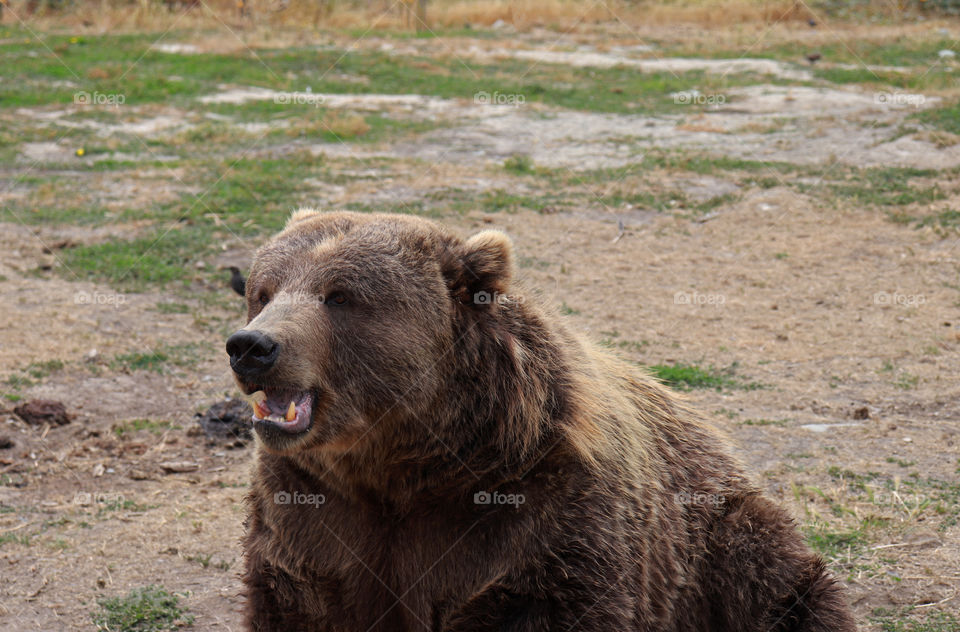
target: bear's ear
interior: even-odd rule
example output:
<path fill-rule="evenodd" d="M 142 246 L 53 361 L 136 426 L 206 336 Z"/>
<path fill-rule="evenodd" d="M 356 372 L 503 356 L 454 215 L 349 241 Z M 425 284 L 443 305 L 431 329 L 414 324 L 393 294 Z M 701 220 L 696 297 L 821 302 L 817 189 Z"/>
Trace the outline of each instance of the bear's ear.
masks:
<path fill-rule="evenodd" d="M 512 273 L 512 243 L 505 233 L 494 230 L 486 230 L 475 235 L 469 239 L 456 250 L 454 260 L 444 270 L 452 293 L 463 303 L 481 305 L 491 304 L 496 295 L 507 293 Z"/>
<path fill-rule="evenodd" d="M 285 225 L 284 229 L 288 229 L 295 224 L 308 218 L 316 216 L 320 214 L 318 210 L 310 208 L 302 208 L 293 212 Z"/>

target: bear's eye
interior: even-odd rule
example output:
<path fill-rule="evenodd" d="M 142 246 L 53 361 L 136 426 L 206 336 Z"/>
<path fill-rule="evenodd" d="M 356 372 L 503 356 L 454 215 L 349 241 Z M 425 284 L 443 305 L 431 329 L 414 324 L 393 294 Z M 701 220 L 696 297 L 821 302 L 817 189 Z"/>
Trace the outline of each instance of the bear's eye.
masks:
<path fill-rule="evenodd" d="M 257 299 L 260 306 L 263 307 L 267 305 L 270 301 L 270 297 L 265 293 L 260 293 Z"/>
<path fill-rule="evenodd" d="M 327 296 L 325 300 L 325 304 L 332 305 L 341 306 L 347 303 L 347 298 L 345 294 L 341 292 L 334 292 Z"/>

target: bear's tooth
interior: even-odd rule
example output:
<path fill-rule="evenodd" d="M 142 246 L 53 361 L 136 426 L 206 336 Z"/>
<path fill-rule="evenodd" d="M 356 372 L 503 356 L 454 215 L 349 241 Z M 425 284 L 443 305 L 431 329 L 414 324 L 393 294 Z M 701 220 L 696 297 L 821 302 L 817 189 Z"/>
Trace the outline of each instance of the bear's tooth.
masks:
<path fill-rule="evenodd" d="M 295 402 L 291 401 L 287 410 L 285 418 L 287 422 L 293 421 L 297 417 Z"/>
<path fill-rule="evenodd" d="M 268 416 L 269 413 L 261 407 L 260 403 L 254 400 L 253 405 L 254 415 L 259 419 L 263 419 Z"/>

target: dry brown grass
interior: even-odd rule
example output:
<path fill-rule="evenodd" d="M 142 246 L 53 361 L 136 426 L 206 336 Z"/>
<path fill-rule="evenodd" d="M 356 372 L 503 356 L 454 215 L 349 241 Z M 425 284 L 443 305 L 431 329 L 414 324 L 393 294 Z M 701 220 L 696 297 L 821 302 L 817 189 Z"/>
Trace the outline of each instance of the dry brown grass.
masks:
<path fill-rule="evenodd" d="M 118 0 L 100 0 L 91 11 L 91 3 L 85 2 L 63 10 L 29 13 L 26 0 L 20 0 L 3 16 L 6 23 L 31 22 L 46 28 L 82 28 L 94 31 L 131 31 L 218 27 L 225 24 L 233 28 L 246 29 L 252 26 L 290 27 L 295 29 L 348 28 L 413 30 L 419 21 L 415 14 L 417 0 L 381 0 L 369 3 L 339 3 L 329 0 L 247 0 L 242 12 L 238 0 L 202 0 L 196 4 L 142 0 L 134 5 Z M 811 15 L 804 5 L 793 0 L 680 0 L 629 2 L 618 0 L 597 3 L 584 0 L 431 0 L 427 6 L 426 20 L 430 28 L 488 27 L 500 20 L 519 29 L 542 27 L 569 30 L 599 23 L 619 22 L 632 27 L 662 24 L 691 24 L 701 27 L 726 27 L 744 24 L 764 24 L 805 19 Z"/>

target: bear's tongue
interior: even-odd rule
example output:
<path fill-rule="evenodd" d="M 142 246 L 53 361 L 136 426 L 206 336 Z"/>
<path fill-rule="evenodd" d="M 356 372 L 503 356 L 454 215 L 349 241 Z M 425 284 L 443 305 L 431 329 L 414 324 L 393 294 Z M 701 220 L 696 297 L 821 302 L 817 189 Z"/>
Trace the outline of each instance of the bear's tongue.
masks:
<path fill-rule="evenodd" d="M 308 425 L 312 414 L 313 397 L 309 391 L 295 391 L 287 389 L 272 389 L 268 388 L 254 393 L 250 396 L 254 420 L 267 420 L 286 430 L 294 432 L 301 430 Z"/>

